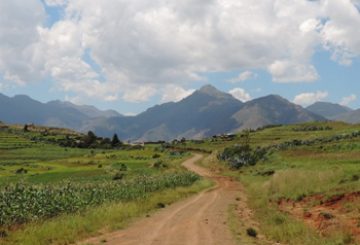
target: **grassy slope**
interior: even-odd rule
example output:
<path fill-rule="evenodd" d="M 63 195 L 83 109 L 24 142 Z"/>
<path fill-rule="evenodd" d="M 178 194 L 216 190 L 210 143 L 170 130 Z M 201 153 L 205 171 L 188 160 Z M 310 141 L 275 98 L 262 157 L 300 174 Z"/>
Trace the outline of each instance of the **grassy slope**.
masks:
<path fill-rule="evenodd" d="M 216 164 L 215 158 L 216 152 L 220 152 L 223 148 L 241 142 L 241 137 L 237 137 L 234 141 L 212 142 L 208 141 L 202 144 L 196 144 L 198 148 L 211 149 L 215 150 L 214 155 L 208 163 L 209 167 L 215 167 L 223 169 L 224 173 L 236 177 L 245 185 L 248 191 L 250 205 L 255 211 L 256 218 L 260 221 L 262 231 L 272 240 L 290 244 L 343 244 L 349 236 L 341 230 L 328 238 L 321 237 L 314 231 L 299 221 L 279 211 L 275 202 L 281 198 L 298 199 L 308 195 L 319 194 L 329 196 L 339 193 L 348 193 L 360 190 L 360 181 L 353 181 L 360 172 L 360 139 L 343 140 L 320 145 L 302 146 L 291 149 L 273 153 L 268 160 L 251 167 L 247 167 L 237 171 L 226 170 L 225 163 Z M 251 133 L 251 146 L 265 146 L 295 139 L 312 139 L 320 137 L 327 137 L 360 130 L 360 125 L 349 125 L 341 123 L 316 123 L 305 125 L 330 126 L 333 130 L 317 131 L 296 131 L 292 129 L 304 126 L 287 126 L 271 128 Z M 270 170 L 276 173 L 271 176 L 262 175 Z M 348 208 L 356 209 L 356 205 Z"/>

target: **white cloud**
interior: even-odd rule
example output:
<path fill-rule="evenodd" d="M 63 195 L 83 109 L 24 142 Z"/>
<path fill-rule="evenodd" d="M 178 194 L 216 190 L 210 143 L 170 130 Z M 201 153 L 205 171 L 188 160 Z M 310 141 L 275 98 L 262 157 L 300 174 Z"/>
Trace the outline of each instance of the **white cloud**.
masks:
<path fill-rule="evenodd" d="M 35 81 L 40 79 L 42 72 L 42 65 L 38 62 L 35 51 L 35 46 L 39 40 L 38 28 L 45 19 L 45 13 L 40 1 L 34 0 L 22 1 L 24 0 L 2 0 L 0 3 L 0 59 L 0 77 L 3 76 L 4 80 L 17 84 L 23 84 L 30 81 Z"/>
<path fill-rule="evenodd" d="M 271 64 L 268 68 L 269 72 L 271 73 L 273 77 L 273 81 L 278 82 L 282 82 L 286 83 L 291 82 L 310 82 L 315 80 L 318 79 L 318 75 L 316 70 L 314 66 L 312 65 L 297 64 L 290 61 L 285 60 L 281 61 L 280 60 L 276 60 L 275 62 Z"/>
<path fill-rule="evenodd" d="M 188 96 L 192 94 L 195 90 L 193 89 L 186 90 L 181 87 L 174 85 L 168 85 L 163 89 L 162 93 L 163 95 L 161 100 L 163 101 L 161 102 L 171 102 L 169 101 L 175 102 L 179 101 Z"/>
<path fill-rule="evenodd" d="M 344 97 L 342 99 L 340 103 L 341 105 L 346 106 L 350 104 L 350 103 L 355 101 L 357 100 L 357 96 L 355 94 L 351 94 L 351 95 Z"/>
<path fill-rule="evenodd" d="M 344 65 L 349 65 L 352 63 L 352 59 L 360 55 L 360 34 L 359 30 L 360 22 L 360 14 L 359 10 L 352 1 L 348 0 L 337 1 L 325 0 L 324 7 L 325 11 L 329 20 L 324 25 L 323 29 L 321 30 L 321 34 L 324 46 L 329 50 L 333 52 L 332 58 Z M 359 0 L 354 2 L 359 6 Z"/>
<path fill-rule="evenodd" d="M 68 0 L 44 0 L 45 4 L 49 6 L 62 6 L 67 4 Z"/>
<path fill-rule="evenodd" d="M 139 87 L 135 87 L 131 90 L 129 90 L 124 94 L 123 98 L 125 101 L 132 102 L 142 102 L 147 101 L 153 96 L 156 94 L 156 90 L 151 86 L 143 86 Z"/>
<path fill-rule="evenodd" d="M 130 101 L 144 101 L 161 92 L 167 86 L 189 87 L 191 82 L 203 79 L 202 74 L 209 72 L 223 72 L 241 69 L 248 70 L 266 70 L 272 75 L 275 82 L 307 82 L 316 80 L 318 76 L 317 71 L 310 61 L 317 48 L 322 45 L 332 53 L 334 59 L 344 64 L 350 64 L 352 59 L 360 54 L 360 34 L 358 30 L 360 23 L 360 14 L 354 4 L 359 4 L 358 0 L 351 0 L 292 1 L 288 0 L 266 1 L 240 0 L 157 0 L 149 1 L 109 0 L 105 1 L 91 0 L 45 0 L 48 6 L 63 6 L 65 15 L 62 19 L 50 27 L 45 27 L 46 14 L 40 0 L 1 0 L 0 5 L 0 75 L 7 81 L 19 84 L 44 80 L 50 78 L 56 83 L 56 88 L 82 96 L 108 100 L 122 99 Z M 249 71 L 238 76 L 238 81 L 251 78 Z M 164 95 L 165 100 L 174 100 L 178 97 L 174 95 Z M 83 58 L 85 53 L 89 54 L 93 62 Z M 92 62 L 97 63 L 97 69 L 92 66 Z"/>
<path fill-rule="evenodd" d="M 258 75 L 250 71 L 245 71 L 241 73 L 236 77 L 229 80 L 230 83 L 235 83 L 244 81 L 258 77 L 256 76 Z"/>
<path fill-rule="evenodd" d="M 245 102 L 251 100 L 251 98 L 250 94 L 245 91 L 244 89 L 240 88 L 235 88 L 229 91 L 229 93 L 235 97 L 237 99 L 243 102 Z"/>
<path fill-rule="evenodd" d="M 293 101 L 296 105 L 297 104 L 304 106 L 307 106 L 312 104 L 318 101 L 321 101 L 328 97 L 328 92 L 324 91 L 319 91 L 315 92 L 303 93 L 296 96 Z"/>

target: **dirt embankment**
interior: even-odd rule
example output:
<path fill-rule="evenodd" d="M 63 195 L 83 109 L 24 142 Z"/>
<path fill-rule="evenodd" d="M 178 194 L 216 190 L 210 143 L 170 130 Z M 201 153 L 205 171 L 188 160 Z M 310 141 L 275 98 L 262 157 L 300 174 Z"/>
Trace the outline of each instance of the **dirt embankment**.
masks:
<path fill-rule="evenodd" d="M 316 195 L 307 197 L 300 201 L 282 200 L 279 201 L 279 209 L 292 215 L 298 219 L 303 221 L 315 229 L 321 234 L 325 236 L 338 232 L 346 233 L 350 235 L 353 240 L 360 243 L 360 215 L 359 211 L 360 205 L 360 192 L 356 192 L 339 195 L 337 195 L 327 198 L 321 195 Z"/>

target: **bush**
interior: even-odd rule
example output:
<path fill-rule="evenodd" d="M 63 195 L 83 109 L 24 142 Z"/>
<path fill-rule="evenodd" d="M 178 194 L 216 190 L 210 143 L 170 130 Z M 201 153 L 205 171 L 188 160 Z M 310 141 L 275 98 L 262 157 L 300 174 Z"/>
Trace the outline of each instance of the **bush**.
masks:
<path fill-rule="evenodd" d="M 237 169 L 238 169 L 244 166 L 253 166 L 259 161 L 264 159 L 267 152 L 264 148 L 257 148 L 253 151 L 249 145 L 234 145 L 236 146 L 225 148 L 224 150 L 218 157 L 220 160 L 227 161 L 232 168 Z"/>
<path fill-rule="evenodd" d="M 116 181 L 118 180 L 122 180 L 125 176 L 125 174 L 121 172 L 117 172 L 113 177 L 112 179 Z"/>
<path fill-rule="evenodd" d="M 246 231 L 248 236 L 255 237 L 257 237 L 257 231 L 253 228 L 248 228 Z"/>
<path fill-rule="evenodd" d="M 152 156 L 153 159 L 160 158 L 162 156 L 160 154 L 156 153 Z"/>
<path fill-rule="evenodd" d="M 27 174 L 28 170 L 27 170 L 24 168 L 20 168 L 16 170 L 15 173 L 18 174 Z"/>
<path fill-rule="evenodd" d="M 159 168 L 157 169 L 162 168 L 167 168 L 168 167 L 166 163 L 165 163 L 161 160 L 157 161 L 153 164 L 154 169 L 155 168 Z"/>
<path fill-rule="evenodd" d="M 165 208 L 166 205 L 165 204 L 160 202 L 161 203 L 157 203 L 157 208 Z"/>

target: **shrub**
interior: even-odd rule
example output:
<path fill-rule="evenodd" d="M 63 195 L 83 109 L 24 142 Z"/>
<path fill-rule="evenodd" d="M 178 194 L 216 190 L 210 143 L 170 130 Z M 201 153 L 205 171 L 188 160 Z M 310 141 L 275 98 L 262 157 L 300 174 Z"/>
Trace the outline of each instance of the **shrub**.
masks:
<path fill-rule="evenodd" d="M 159 160 L 157 161 L 153 164 L 154 169 L 155 168 L 159 168 L 157 169 L 162 168 L 167 168 L 168 167 L 166 163 L 165 163 L 161 160 Z"/>
<path fill-rule="evenodd" d="M 24 168 L 20 168 L 16 170 L 15 173 L 18 174 L 27 174 L 28 170 L 27 170 Z"/>
<path fill-rule="evenodd" d="M 253 228 L 248 228 L 246 231 L 248 236 L 255 237 L 257 237 L 257 231 Z"/>
<path fill-rule="evenodd" d="M 153 159 L 160 158 L 162 156 L 160 154 L 156 153 L 152 156 Z"/>
<path fill-rule="evenodd" d="M 234 145 L 236 146 L 225 148 L 224 150 L 218 157 L 220 160 L 227 161 L 232 168 L 237 169 L 238 169 L 244 166 L 253 166 L 259 161 L 265 158 L 266 153 L 267 153 L 266 149 L 262 148 L 257 148 L 254 150 L 248 145 Z"/>
<path fill-rule="evenodd" d="M 121 172 L 117 172 L 113 177 L 112 179 L 116 181 L 118 180 L 122 180 L 125 176 L 125 174 Z"/>
<path fill-rule="evenodd" d="M 165 208 L 166 205 L 165 204 L 160 202 L 161 203 L 157 203 L 156 207 L 157 205 L 157 208 Z"/>

